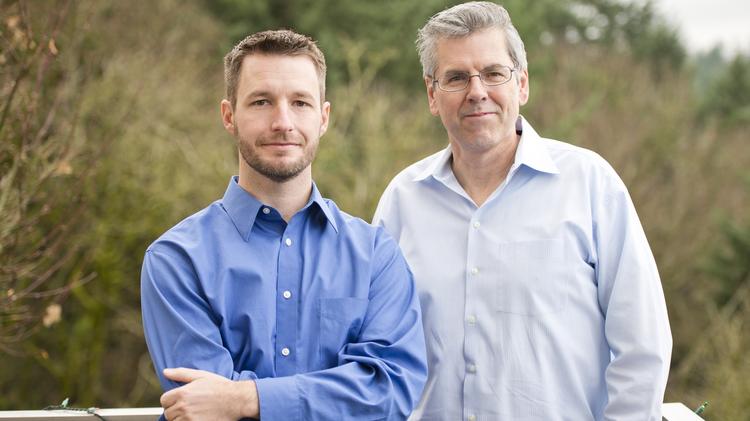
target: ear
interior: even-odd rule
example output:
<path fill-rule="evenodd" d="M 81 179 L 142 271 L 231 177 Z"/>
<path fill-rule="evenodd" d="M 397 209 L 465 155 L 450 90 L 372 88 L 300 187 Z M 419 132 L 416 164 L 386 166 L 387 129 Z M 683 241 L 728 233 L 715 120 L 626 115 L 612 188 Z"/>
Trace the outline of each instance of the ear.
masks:
<path fill-rule="evenodd" d="M 221 101 L 220 108 L 222 118 L 222 122 L 225 128 L 229 133 L 233 135 L 237 132 L 235 123 L 234 118 L 232 104 L 227 100 L 225 99 Z"/>
<path fill-rule="evenodd" d="M 320 138 L 326 133 L 328 126 L 329 122 L 330 110 L 331 106 L 330 102 L 327 101 L 322 104 L 321 113 Z"/>
<path fill-rule="evenodd" d="M 518 73 L 519 91 L 519 105 L 524 105 L 528 102 L 529 96 L 529 84 L 528 71 L 524 70 Z"/>
<path fill-rule="evenodd" d="M 426 87 L 428 99 L 429 109 L 432 115 L 437 116 L 439 115 L 438 108 L 436 103 L 435 94 L 435 85 L 430 77 L 424 76 L 424 80 Z"/>

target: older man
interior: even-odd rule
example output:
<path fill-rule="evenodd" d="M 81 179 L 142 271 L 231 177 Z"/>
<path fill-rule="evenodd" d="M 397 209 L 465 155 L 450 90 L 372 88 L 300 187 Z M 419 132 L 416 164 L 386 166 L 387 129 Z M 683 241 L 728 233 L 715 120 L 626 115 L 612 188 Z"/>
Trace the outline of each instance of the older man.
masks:
<path fill-rule="evenodd" d="M 239 176 L 231 178 L 223 198 L 176 225 L 147 249 L 142 270 L 142 310 L 147 343 L 164 390 L 161 401 L 166 419 L 236 420 L 245 417 L 269 420 L 352 419 L 406 419 L 419 397 L 426 377 L 423 331 L 413 280 L 396 243 L 382 230 L 341 212 L 332 201 L 322 198 L 311 178 L 311 164 L 321 135 L 327 130 L 330 106 L 325 100 L 325 63 L 323 55 L 311 39 L 290 31 L 268 31 L 251 35 L 239 43 L 225 58 L 226 99 L 221 102 L 222 123 L 239 145 Z"/>
<path fill-rule="evenodd" d="M 596 153 L 540 136 L 519 113 L 529 96 L 529 77 L 523 43 L 504 8 L 489 2 L 470 2 L 439 12 L 419 31 L 418 46 L 431 114 L 439 116 L 447 132 L 449 147 L 410 166 L 394 178 L 382 196 L 374 219 L 397 239 L 413 271 L 421 302 L 428 353 L 429 378 L 413 420 L 618 420 L 659 420 L 671 353 L 671 336 L 663 293 L 654 259 L 626 188 L 613 169 Z"/>

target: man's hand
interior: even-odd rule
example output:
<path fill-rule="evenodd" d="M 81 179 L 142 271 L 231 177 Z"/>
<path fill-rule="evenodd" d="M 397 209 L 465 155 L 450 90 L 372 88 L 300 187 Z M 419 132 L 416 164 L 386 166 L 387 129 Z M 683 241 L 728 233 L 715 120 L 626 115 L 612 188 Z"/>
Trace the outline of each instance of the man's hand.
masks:
<path fill-rule="evenodd" d="M 247 417 L 256 419 L 259 415 L 259 406 L 257 390 L 254 381 L 232 381 L 223 377 L 207 371 L 183 368 L 166 369 L 162 372 L 168 379 L 186 384 L 163 394 L 160 399 L 161 406 L 165 409 L 164 415 L 168 421 L 180 420 L 229 420 L 234 421 Z"/>

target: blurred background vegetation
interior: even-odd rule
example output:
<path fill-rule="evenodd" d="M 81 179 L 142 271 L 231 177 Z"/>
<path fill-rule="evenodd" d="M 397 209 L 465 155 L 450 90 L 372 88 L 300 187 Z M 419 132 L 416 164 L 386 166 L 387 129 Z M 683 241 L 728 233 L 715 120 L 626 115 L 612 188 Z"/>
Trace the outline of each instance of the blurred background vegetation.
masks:
<path fill-rule="evenodd" d="M 322 143 L 313 171 L 321 191 L 351 213 L 369 221 L 383 187 L 402 167 L 448 144 L 442 126 L 428 113 L 420 69 L 413 45 L 416 30 L 432 14 L 455 3 L 447 0 L 395 1 L 270 0 L 114 1 L 83 0 L 3 0 L 0 4 L 0 364 L 0 409 L 37 409 L 71 396 L 72 405 L 106 407 L 157 406 L 160 390 L 143 340 L 139 303 L 139 274 L 144 248 L 170 226 L 219 197 L 237 166 L 233 140 L 222 130 L 218 104 L 223 95 L 222 55 L 246 33 L 284 26 L 314 36 L 326 54 L 329 65 L 328 91 L 333 106 L 331 126 Z M 674 350 L 666 401 L 680 401 L 694 408 L 705 399 L 711 401 L 706 420 L 750 420 L 750 336 L 750 212 L 750 58 L 744 55 L 727 56 L 719 49 L 696 56 L 687 54 L 676 33 L 647 3 L 627 4 L 613 0 L 509 0 L 504 2 L 527 45 L 532 98 L 522 112 L 542 134 L 591 148 L 609 160 L 628 185 L 659 264 L 674 336 Z"/>

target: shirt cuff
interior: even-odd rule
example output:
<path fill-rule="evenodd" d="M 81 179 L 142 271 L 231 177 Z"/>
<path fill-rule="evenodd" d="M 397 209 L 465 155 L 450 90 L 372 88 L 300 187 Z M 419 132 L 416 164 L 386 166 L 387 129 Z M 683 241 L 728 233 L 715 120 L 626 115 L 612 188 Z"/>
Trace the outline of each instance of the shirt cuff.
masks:
<path fill-rule="evenodd" d="M 295 376 L 287 376 L 289 377 L 267 378 L 259 379 L 255 380 L 256 384 L 259 402 L 260 418 L 263 420 L 301 420 L 300 407 L 300 396 Z"/>
<path fill-rule="evenodd" d="M 258 376 L 252 371 L 246 370 L 238 373 L 233 371 L 231 380 L 235 381 L 256 380 Z"/>

